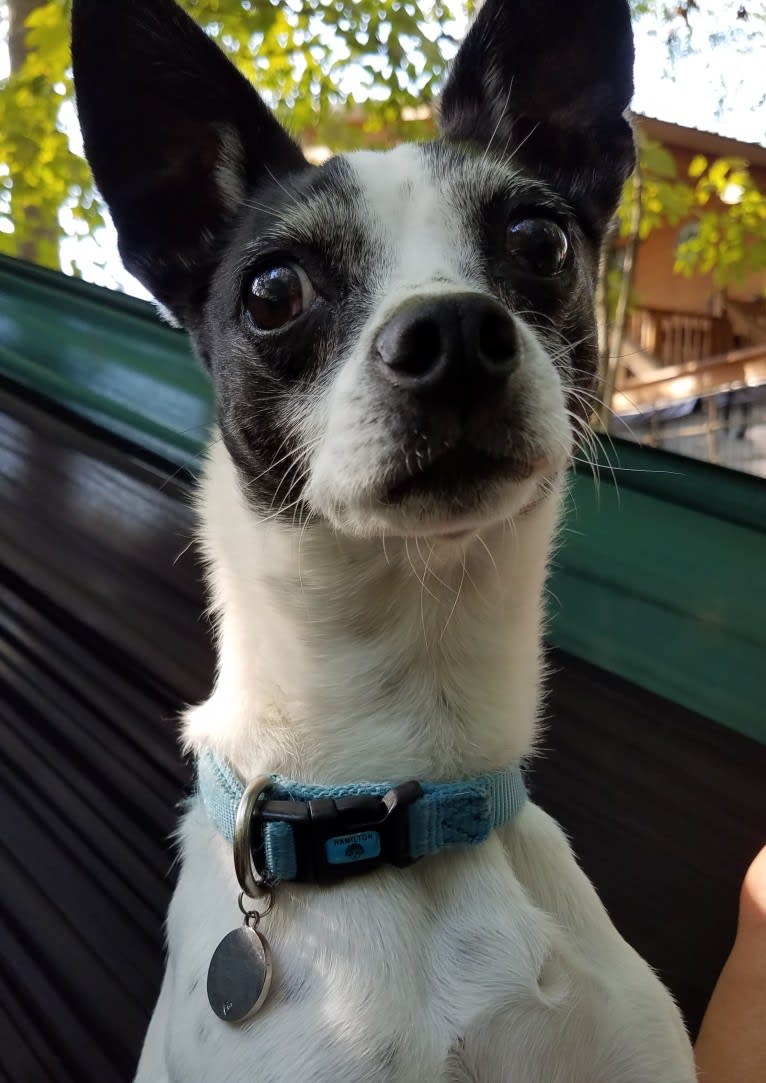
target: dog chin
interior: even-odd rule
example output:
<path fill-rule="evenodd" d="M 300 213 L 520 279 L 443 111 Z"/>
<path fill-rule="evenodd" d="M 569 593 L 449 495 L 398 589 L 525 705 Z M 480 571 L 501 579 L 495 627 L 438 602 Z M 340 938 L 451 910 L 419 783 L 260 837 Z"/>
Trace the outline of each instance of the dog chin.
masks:
<path fill-rule="evenodd" d="M 353 504 L 335 504 L 322 514 L 337 531 L 359 537 L 425 540 L 431 547 L 462 549 L 483 531 L 505 522 L 517 523 L 541 506 L 558 497 L 560 470 L 549 470 L 524 480 L 495 483 L 485 491 L 477 493 L 470 501 L 441 496 L 410 498 L 395 504 L 373 499 Z"/>

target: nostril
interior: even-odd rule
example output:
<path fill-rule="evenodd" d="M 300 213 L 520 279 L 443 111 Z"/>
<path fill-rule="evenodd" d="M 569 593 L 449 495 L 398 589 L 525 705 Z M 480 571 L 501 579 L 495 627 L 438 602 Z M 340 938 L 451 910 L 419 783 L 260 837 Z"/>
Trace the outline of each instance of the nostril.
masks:
<path fill-rule="evenodd" d="M 478 360 L 488 370 L 508 374 L 516 368 L 518 363 L 519 344 L 515 327 L 510 316 L 503 312 L 487 312 L 482 315 L 478 330 Z"/>
<path fill-rule="evenodd" d="M 431 318 L 426 317 L 401 323 L 394 322 L 381 333 L 377 341 L 377 354 L 388 367 L 396 372 L 414 377 L 424 377 L 438 369 L 442 361 L 443 347 L 442 332 L 438 323 Z"/>
<path fill-rule="evenodd" d="M 412 325 L 404 335 L 403 349 L 399 366 L 412 375 L 421 375 L 434 369 L 439 363 L 443 349 L 442 336 L 439 326 L 432 319 L 424 319 Z"/>

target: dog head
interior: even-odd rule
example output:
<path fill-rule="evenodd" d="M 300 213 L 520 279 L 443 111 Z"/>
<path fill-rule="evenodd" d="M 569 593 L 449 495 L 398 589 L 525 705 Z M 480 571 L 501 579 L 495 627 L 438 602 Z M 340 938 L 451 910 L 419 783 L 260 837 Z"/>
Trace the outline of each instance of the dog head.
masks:
<path fill-rule="evenodd" d="M 632 40 L 626 0 L 486 0 L 457 56 L 441 102 L 441 137 L 428 144 L 337 156 L 321 167 L 310 165 L 252 87 L 172 0 L 74 0 L 73 51 L 78 107 L 88 159 L 116 223 L 124 262 L 190 336 L 215 385 L 218 425 L 254 510 L 301 520 L 312 513 L 344 532 L 365 535 L 452 537 L 521 514 L 545 496 L 571 454 L 577 425 L 588 412 L 597 364 L 593 301 L 601 240 L 634 160 L 632 135 L 624 114 L 632 94 Z"/>

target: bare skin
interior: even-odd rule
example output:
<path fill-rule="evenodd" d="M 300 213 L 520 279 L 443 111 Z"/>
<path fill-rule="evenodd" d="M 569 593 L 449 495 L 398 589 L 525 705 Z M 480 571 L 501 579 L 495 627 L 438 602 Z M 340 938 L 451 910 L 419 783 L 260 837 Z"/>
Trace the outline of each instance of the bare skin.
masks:
<path fill-rule="evenodd" d="M 708 1006 L 695 1047 L 699 1083 L 763 1083 L 766 1079 L 766 846 L 750 865 L 742 886 L 736 939 L 730 955 L 722 971 Z"/>

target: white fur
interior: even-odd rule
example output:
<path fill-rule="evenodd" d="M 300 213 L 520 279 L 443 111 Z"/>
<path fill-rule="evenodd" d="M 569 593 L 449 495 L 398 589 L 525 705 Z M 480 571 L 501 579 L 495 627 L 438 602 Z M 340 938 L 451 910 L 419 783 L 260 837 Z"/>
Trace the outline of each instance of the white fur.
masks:
<path fill-rule="evenodd" d="M 365 400 L 362 358 L 374 332 L 402 297 L 415 291 L 482 289 L 480 278 L 467 279 L 459 237 L 435 182 L 426 179 L 418 152 L 406 147 L 384 158 L 359 155 L 352 159 L 367 196 L 371 228 L 386 224 L 389 258 L 381 272 L 376 309 L 317 400 L 300 414 L 304 437 L 312 439 L 307 490 L 315 515 L 302 526 L 255 515 L 221 442 L 213 444 L 201 498 L 202 532 L 219 632 L 219 675 L 211 699 L 187 714 L 185 735 L 191 749 L 211 748 L 246 778 L 273 772 L 326 785 L 368 779 L 459 778 L 515 762 L 533 749 L 541 698 L 543 588 L 559 508 L 560 473 L 571 439 L 559 376 L 534 334 L 522 325 L 525 362 L 515 393 L 526 395 L 541 460 L 532 477 L 497 490 L 477 521 L 459 522 L 460 536 L 446 537 L 436 509 L 391 513 L 375 509 L 366 495 L 391 451 L 385 425 L 363 432 Z M 329 889 L 283 884 L 263 928 L 274 951 L 274 987 L 264 1010 L 243 1026 L 223 1024 L 210 1012 L 205 993 L 206 967 L 219 940 L 240 922 L 230 849 L 194 800 L 181 825 L 183 866 L 168 918 L 168 968 L 136 1078 L 138 1083 L 362 1083 L 448 1081 L 543 1083 L 691 1083 L 695 1077 L 691 1050 L 676 1007 L 656 977 L 615 930 L 556 824 L 534 804 L 482 846 L 444 852 L 403 870 L 385 869 Z"/>

